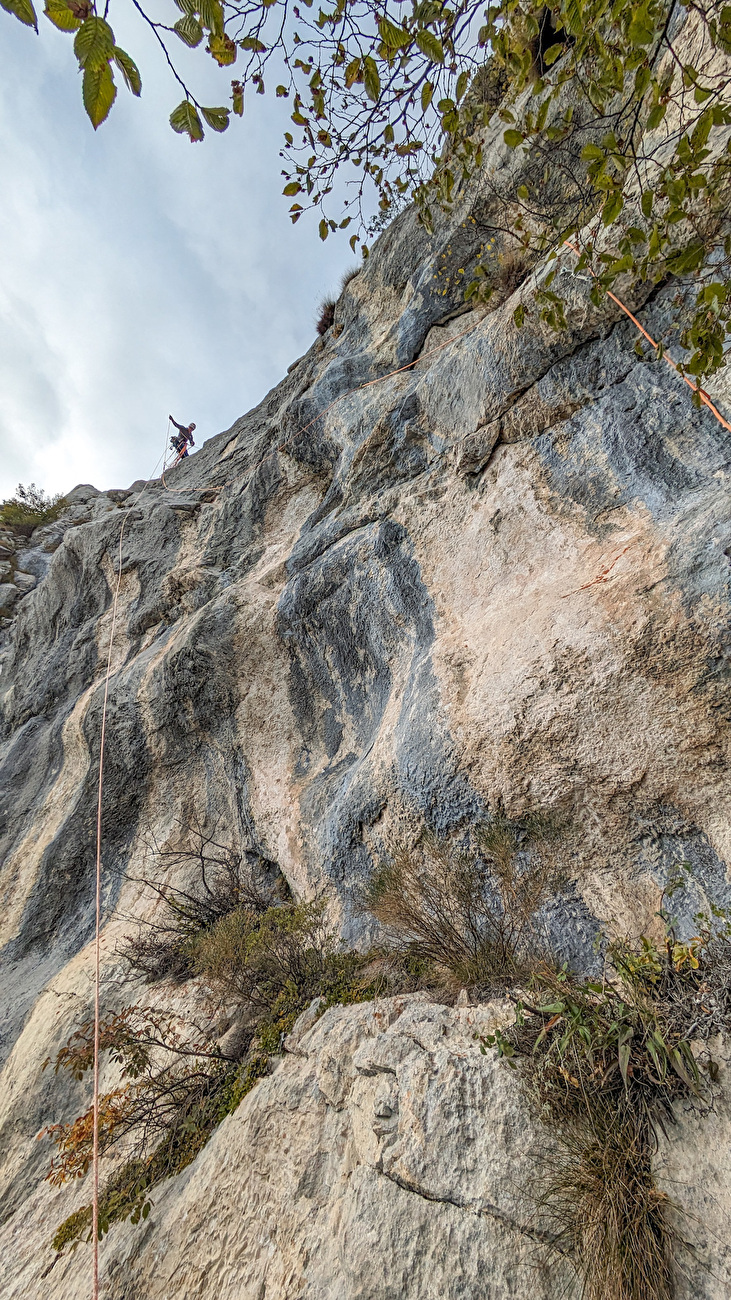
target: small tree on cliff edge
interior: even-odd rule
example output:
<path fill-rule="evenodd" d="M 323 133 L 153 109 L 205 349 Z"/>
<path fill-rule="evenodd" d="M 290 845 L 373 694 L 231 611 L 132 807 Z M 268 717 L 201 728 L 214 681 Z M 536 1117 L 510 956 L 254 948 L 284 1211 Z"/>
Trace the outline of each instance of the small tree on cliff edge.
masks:
<path fill-rule="evenodd" d="M 693 304 L 677 303 L 688 372 L 700 380 L 724 363 L 731 308 L 731 243 L 725 229 L 731 167 L 731 4 L 713 0 L 507 0 L 486 6 L 480 0 L 334 0 L 333 6 L 315 11 L 312 0 L 168 0 L 149 13 L 144 0 L 107 0 L 103 9 L 91 0 L 46 0 L 45 18 L 72 37 L 86 111 L 95 129 L 105 120 L 116 98 L 115 75 L 139 96 L 142 79 L 133 58 L 116 44 L 112 24 L 115 6 L 130 3 L 153 32 L 184 97 L 170 115 L 172 130 L 200 142 L 207 128 L 220 133 L 244 110 L 245 95 L 270 90 L 290 103 L 292 128 L 284 135 L 285 187 L 293 223 L 309 208 L 318 210 L 320 238 L 355 221 L 352 248 L 407 202 L 415 200 L 427 229 L 437 208 L 450 206 L 481 163 L 484 128 L 497 111 L 506 146 L 526 153 L 526 176 L 505 192 L 494 191 L 490 222 L 530 253 L 554 252 L 565 238 L 582 231 L 581 264 L 592 268 L 595 300 L 614 285 L 694 273 L 699 279 Z M 231 81 L 225 106 L 203 107 L 175 64 L 178 42 L 215 61 Z M 563 305 L 548 271 L 536 297 L 541 318 L 558 329 L 565 324 Z M 352 195 L 337 212 L 331 209 L 335 176 L 345 164 L 356 169 Z M 37 31 L 39 22 L 32 0 L 0 0 L 3 9 Z M 465 273 L 468 294 L 484 296 L 490 287 L 478 259 Z M 376 187 L 380 215 L 370 223 L 363 220 L 363 195 L 369 185 Z"/>

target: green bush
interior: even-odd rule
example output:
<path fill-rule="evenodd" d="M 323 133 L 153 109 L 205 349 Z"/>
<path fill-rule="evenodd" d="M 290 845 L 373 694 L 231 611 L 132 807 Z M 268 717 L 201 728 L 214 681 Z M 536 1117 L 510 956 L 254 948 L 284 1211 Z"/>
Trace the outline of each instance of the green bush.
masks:
<path fill-rule="evenodd" d="M 26 488 L 19 483 L 16 496 L 5 500 L 0 507 L 0 523 L 28 534 L 37 527 L 56 521 L 67 504 L 65 499 L 60 493 L 51 497 L 32 483 Z"/>
<path fill-rule="evenodd" d="M 137 1222 L 149 1213 L 151 1192 L 160 1181 L 179 1172 L 196 1157 L 216 1127 L 269 1070 L 270 1057 L 282 1051 L 283 1039 L 313 998 L 323 997 L 322 1009 L 337 1002 L 363 1000 L 390 989 L 392 977 L 362 954 L 341 952 L 326 922 L 324 902 L 292 903 L 272 867 L 254 855 L 238 855 L 198 829 L 185 848 L 172 854 L 174 865 L 197 866 L 197 877 L 188 891 L 150 883 L 162 906 L 162 919 L 122 949 L 132 971 L 148 981 L 196 975 L 208 991 L 209 1026 L 186 1026 L 173 1012 L 133 1005 L 101 1018 L 100 1047 L 120 1069 L 121 1085 L 100 1097 L 99 1143 L 104 1156 L 123 1142 L 133 1155 L 102 1188 L 98 1233 L 125 1217 Z M 57 1185 L 86 1174 L 91 1162 L 93 1126 L 91 1108 L 73 1121 L 47 1129 L 57 1148 L 48 1177 Z M 93 1021 L 87 1021 L 58 1053 L 54 1065 L 81 1080 L 93 1065 Z M 74 1246 L 91 1232 L 91 1212 L 88 1207 L 71 1215 L 58 1229 L 52 1242 L 57 1251 Z"/>
<path fill-rule="evenodd" d="M 558 1252 L 572 1259 L 581 1275 L 585 1300 L 673 1300 L 676 1255 L 682 1243 L 677 1228 L 677 1209 L 655 1185 L 651 1164 L 658 1131 L 674 1124 L 677 1101 L 703 1111 L 710 1105 L 717 1068 L 706 1045 L 713 1034 L 731 1028 L 728 993 L 731 964 L 731 928 L 722 909 L 713 908 L 710 915 L 697 914 L 698 933 L 689 941 L 679 942 L 675 922 L 663 908 L 667 936 L 661 945 L 645 937 L 609 946 L 603 980 L 581 980 L 567 971 L 546 966 L 534 972 L 511 1029 L 483 1040 L 483 1050 L 491 1046 L 514 1067 L 518 1064 L 535 1105 L 554 1138 L 554 1155 L 540 1188 L 539 1203 Z M 676 879 L 667 897 L 679 887 Z"/>

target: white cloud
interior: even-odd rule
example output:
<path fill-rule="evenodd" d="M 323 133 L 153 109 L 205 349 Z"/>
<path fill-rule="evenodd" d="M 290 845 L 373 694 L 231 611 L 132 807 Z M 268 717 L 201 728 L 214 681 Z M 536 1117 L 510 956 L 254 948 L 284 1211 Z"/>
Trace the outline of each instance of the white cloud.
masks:
<path fill-rule="evenodd" d="M 143 98 L 137 102 L 122 86 L 109 119 L 95 134 L 84 113 L 70 40 L 42 19 L 40 38 L 6 14 L 0 14 L 5 51 L 0 100 L 0 231 L 4 267 L 0 283 L 0 499 L 31 479 L 49 491 L 66 490 L 79 481 L 118 487 L 150 473 L 162 447 L 169 409 L 180 421 L 195 420 L 203 439 L 224 429 L 265 394 L 312 341 L 317 302 L 353 260 L 344 237 L 321 244 L 312 222 L 292 228 L 281 192 L 279 144 L 286 118 L 272 97 L 252 97 L 243 121 L 195 146 L 171 132 L 166 117 L 179 98 L 150 36 L 131 10 L 111 15 L 119 42 L 139 61 L 143 77 Z M 231 73 L 180 49 L 211 104 L 226 103 Z"/>

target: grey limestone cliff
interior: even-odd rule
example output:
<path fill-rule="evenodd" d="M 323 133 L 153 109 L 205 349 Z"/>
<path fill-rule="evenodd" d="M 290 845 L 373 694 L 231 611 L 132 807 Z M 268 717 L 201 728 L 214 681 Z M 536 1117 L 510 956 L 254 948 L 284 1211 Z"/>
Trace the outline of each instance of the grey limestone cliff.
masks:
<path fill-rule="evenodd" d="M 394 830 L 417 823 L 455 831 L 494 810 L 559 809 L 565 818 L 570 884 L 548 909 L 553 948 L 578 970 L 596 963 L 597 936 L 650 930 L 669 874 L 680 860 L 692 864 L 693 906 L 730 899 L 729 751 L 730 437 L 664 365 L 636 356 L 634 328 L 617 312 L 597 311 L 564 257 L 570 328 L 559 335 L 534 322 L 517 331 L 512 314 L 527 284 L 477 310 L 461 313 L 463 276 L 492 232 L 489 194 L 479 182 L 431 238 L 408 210 L 392 224 L 338 302 L 334 325 L 259 406 L 160 481 L 106 494 L 81 486 L 61 521 L 19 545 L 15 568 L 31 577 L 6 610 L 0 670 L 1 1253 L 5 1297 L 76 1297 L 85 1294 L 86 1249 L 53 1264 L 49 1236 L 85 1193 L 48 1187 L 42 1125 L 77 1113 L 84 1089 L 40 1068 L 90 1011 L 95 805 L 101 704 L 120 528 L 123 570 L 108 719 L 104 821 L 104 994 L 115 997 L 124 978 L 117 945 L 148 904 L 136 880 L 149 851 L 198 817 L 216 823 L 237 843 L 276 861 L 300 898 L 325 893 L 346 943 L 366 939 L 352 896 Z M 480 1050 L 474 1034 L 494 1022 L 494 1007 L 438 1007 L 424 995 L 335 1009 L 292 1041 L 277 1070 L 254 1089 L 187 1171 L 162 1186 L 144 1226 L 117 1225 L 101 1247 L 105 1294 L 112 1300 L 290 1300 L 430 1300 L 443 1297 L 559 1297 L 567 1276 L 546 1262 L 527 1196 L 541 1136 L 510 1073 Z M 728 1093 L 705 1126 L 683 1117 L 657 1158 L 668 1184 L 696 1218 L 695 1252 L 680 1283 L 682 1296 L 720 1300 L 731 1285 Z M 646 292 L 642 319 L 661 336 L 677 284 Z M 514 165 L 497 128 L 486 152 L 495 174 Z M 714 395 L 731 410 L 731 387 L 721 379 Z"/>

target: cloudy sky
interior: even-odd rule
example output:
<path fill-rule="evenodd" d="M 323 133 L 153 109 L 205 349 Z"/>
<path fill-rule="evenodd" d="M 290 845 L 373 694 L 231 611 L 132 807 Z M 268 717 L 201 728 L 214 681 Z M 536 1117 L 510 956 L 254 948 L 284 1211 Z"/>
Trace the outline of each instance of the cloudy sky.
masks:
<path fill-rule="evenodd" d="M 143 76 L 143 96 L 137 101 L 121 86 L 109 119 L 95 134 L 84 112 L 71 39 L 42 18 L 40 37 L 0 10 L 3 55 L 0 98 L 0 500 L 30 480 L 50 492 L 67 490 L 80 481 L 118 488 L 151 473 L 164 444 L 168 411 L 181 422 L 196 421 L 201 440 L 226 428 L 264 395 L 313 340 L 317 303 L 353 261 L 344 233 L 321 244 L 313 220 L 291 226 L 281 188 L 279 144 L 286 121 L 283 104 L 269 96 L 250 99 L 243 122 L 237 118 L 223 137 L 210 133 L 196 146 L 171 131 L 166 118 L 181 96 L 166 74 L 158 52 L 131 6 L 119 4 L 110 11 L 117 41 L 135 57 Z M 202 103 L 226 103 L 232 73 L 180 47 L 182 64 L 191 59 L 192 77 Z"/>

